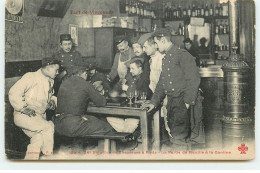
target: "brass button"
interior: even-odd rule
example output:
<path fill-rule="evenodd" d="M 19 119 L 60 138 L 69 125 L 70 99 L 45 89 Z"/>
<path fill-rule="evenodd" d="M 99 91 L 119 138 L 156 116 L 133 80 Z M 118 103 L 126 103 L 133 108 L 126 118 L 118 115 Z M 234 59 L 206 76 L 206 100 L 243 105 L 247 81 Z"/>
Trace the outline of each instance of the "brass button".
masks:
<path fill-rule="evenodd" d="M 171 68 L 168 68 L 168 72 L 170 69 Z"/>
<path fill-rule="evenodd" d="M 64 55 L 61 56 L 64 57 Z"/>
<path fill-rule="evenodd" d="M 174 91 L 174 88 L 172 88 L 172 91 Z"/>
<path fill-rule="evenodd" d="M 171 80 L 169 83 L 172 84 Z"/>
<path fill-rule="evenodd" d="M 170 77 L 170 74 L 167 75 Z"/>
<path fill-rule="evenodd" d="M 72 53 L 70 56 L 72 57 Z"/>
<path fill-rule="evenodd" d="M 72 59 L 71 61 L 73 61 Z"/>

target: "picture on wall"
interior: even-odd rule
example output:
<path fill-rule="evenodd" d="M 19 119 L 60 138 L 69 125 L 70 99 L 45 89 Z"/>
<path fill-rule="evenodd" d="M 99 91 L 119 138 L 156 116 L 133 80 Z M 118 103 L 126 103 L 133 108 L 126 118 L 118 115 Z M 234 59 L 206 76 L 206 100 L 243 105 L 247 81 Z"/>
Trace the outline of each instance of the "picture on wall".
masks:
<path fill-rule="evenodd" d="M 24 0 L 6 0 L 5 7 L 5 20 L 10 21 L 16 22 L 23 23 L 24 7 Z"/>

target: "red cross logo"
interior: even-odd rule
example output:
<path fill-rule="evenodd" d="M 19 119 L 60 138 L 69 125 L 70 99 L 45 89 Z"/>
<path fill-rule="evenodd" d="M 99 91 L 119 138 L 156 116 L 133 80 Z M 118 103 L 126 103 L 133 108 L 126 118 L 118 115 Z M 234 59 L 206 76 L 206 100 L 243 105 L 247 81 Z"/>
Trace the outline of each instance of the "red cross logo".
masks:
<path fill-rule="evenodd" d="M 246 151 L 248 151 L 248 147 L 244 144 L 242 142 L 241 146 L 238 147 L 238 150 L 242 152 L 239 154 L 246 154 Z"/>

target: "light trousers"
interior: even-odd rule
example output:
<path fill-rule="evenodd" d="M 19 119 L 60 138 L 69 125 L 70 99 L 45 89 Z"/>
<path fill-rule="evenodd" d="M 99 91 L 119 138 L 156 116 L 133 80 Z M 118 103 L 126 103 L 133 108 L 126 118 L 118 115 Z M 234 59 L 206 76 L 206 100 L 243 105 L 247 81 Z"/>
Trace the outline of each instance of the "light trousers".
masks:
<path fill-rule="evenodd" d="M 138 126 L 139 122 L 139 119 L 133 118 L 125 118 L 111 117 L 107 117 L 107 120 L 114 129 L 118 132 L 133 133 Z"/>
<path fill-rule="evenodd" d="M 46 155 L 50 155 L 53 153 L 54 135 L 54 124 L 50 121 L 46 121 L 45 116 L 46 115 L 40 115 L 38 114 L 34 117 L 30 117 L 27 115 L 14 111 L 14 123 L 23 130 L 26 135 L 30 137 L 30 143 L 27 147 L 27 149 L 26 154 L 24 159 L 29 160 L 38 160 L 39 158 L 40 152 L 41 152 Z"/>

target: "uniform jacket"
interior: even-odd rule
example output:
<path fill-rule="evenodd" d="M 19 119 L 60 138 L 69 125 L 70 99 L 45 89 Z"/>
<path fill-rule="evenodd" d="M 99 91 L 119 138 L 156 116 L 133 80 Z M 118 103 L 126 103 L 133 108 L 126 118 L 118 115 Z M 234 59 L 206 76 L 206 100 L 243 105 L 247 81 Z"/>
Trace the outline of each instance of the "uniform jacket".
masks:
<path fill-rule="evenodd" d="M 146 92 L 147 94 L 147 99 L 150 99 L 152 95 L 152 91 L 150 90 L 149 85 L 150 81 L 149 76 L 148 76 L 144 73 L 142 73 L 138 76 L 132 76 L 130 72 L 129 72 L 126 77 L 127 83 L 126 81 L 126 85 L 128 85 L 127 93 L 128 92 L 134 92 L 136 90 L 140 92 Z"/>
<path fill-rule="evenodd" d="M 67 114 L 80 115 L 84 115 L 86 112 L 89 100 L 91 100 L 98 106 L 104 106 L 106 105 L 106 101 L 105 97 L 99 94 L 98 92 L 91 83 L 78 76 L 71 76 L 71 77 L 64 81 L 61 85 L 57 96 L 58 102 L 56 112 L 58 114 Z"/>
<path fill-rule="evenodd" d="M 71 74 L 71 68 L 76 65 L 78 64 L 82 64 L 80 63 L 83 62 L 82 55 L 77 51 L 73 49 L 74 50 L 70 50 L 72 51 L 68 53 L 61 49 L 61 50 L 58 51 L 58 53 L 54 54 L 53 57 L 58 59 L 61 63 L 61 70 L 62 68 L 66 70 L 67 70 L 68 76 L 72 75 Z"/>
<path fill-rule="evenodd" d="M 152 98 L 151 102 L 156 106 L 158 106 L 166 95 L 177 97 L 183 94 L 184 98 L 184 102 L 188 104 L 194 104 L 197 97 L 198 90 L 200 82 L 200 78 L 199 71 L 195 63 L 195 59 L 187 51 L 182 49 L 178 49 L 176 46 L 172 45 L 168 51 L 166 52 L 162 62 L 162 70 L 160 78 Z"/>
<path fill-rule="evenodd" d="M 56 101 L 56 97 L 54 96 L 53 95 L 52 89 L 53 83 L 53 79 L 50 78 L 43 75 L 41 69 L 39 69 L 39 70 L 35 72 L 31 72 L 27 73 L 19 80 L 12 86 L 9 92 L 9 100 L 14 109 L 19 112 L 24 108 L 27 107 L 33 109 L 36 113 L 44 115 L 47 108 L 47 106 L 50 100 L 52 100 Z"/>
<path fill-rule="evenodd" d="M 113 65 L 111 69 L 111 72 L 109 74 L 112 80 L 114 80 L 118 75 L 118 70 L 117 72 L 118 66 L 119 57 L 121 58 L 119 59 L 123 62 L 127 61 L 135 56 L 133 49 L 130 46 L 129 49 L 122 53 L 120 52 L 116 53 Z"/>

